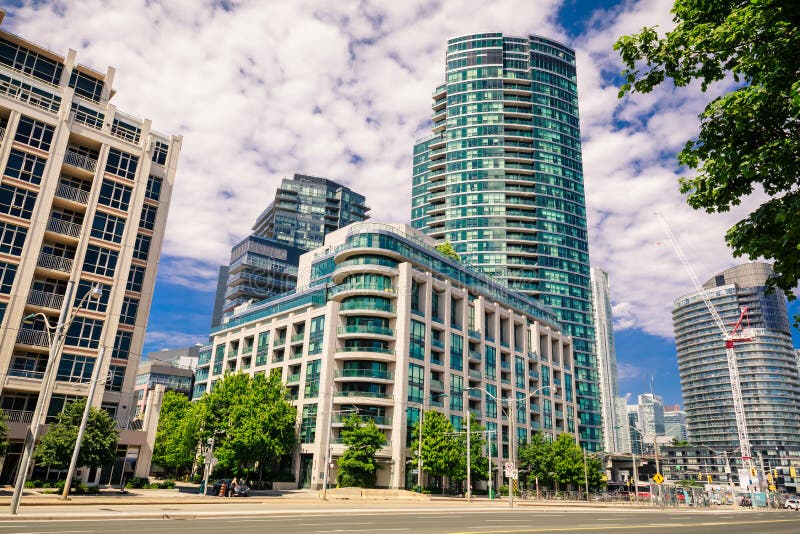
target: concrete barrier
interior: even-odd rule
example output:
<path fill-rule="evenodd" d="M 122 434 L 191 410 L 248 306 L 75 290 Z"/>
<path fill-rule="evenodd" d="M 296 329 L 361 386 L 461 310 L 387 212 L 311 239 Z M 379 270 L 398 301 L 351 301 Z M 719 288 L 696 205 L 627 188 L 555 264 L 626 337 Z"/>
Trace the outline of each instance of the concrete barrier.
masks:
<path fill-rule="evenodd" d="M 430 495 L 417 493 L 406 490 L 384 489 L 361 488 L 349 487 L 347 488 L 337 488 L 329 489 L 327 493 L 328 499 L 345 500 L 387 500 L 398 501 L 430 501 Z"/>

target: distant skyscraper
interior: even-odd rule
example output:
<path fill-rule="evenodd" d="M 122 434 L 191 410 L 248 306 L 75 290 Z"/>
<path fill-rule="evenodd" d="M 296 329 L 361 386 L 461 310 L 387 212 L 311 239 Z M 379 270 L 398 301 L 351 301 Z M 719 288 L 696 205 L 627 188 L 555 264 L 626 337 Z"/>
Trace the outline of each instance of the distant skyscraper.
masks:
<path fill-rule="evenodd" d="M 617 363 L 613 329 L 613 321 L 611 300 L 610 295 L 608 273 L 602 269 L 596 267 L 591 269 L 592 299 L 594 311 L 595 335 L 597 354 L 598 375 L 600 390 L 603 425 L 604 450 L 611 453 L 630 452 L 625 450 L 623 442 L 629 443 L 627 428 L 627 415 L 624 410 L 621 414 L 618 410 L 618 400 L 619 396 Z"/>
<path fill-rule="evenodd" d="M 361 222 L 369 217 L 365 197 L 331 180 L 299 174 L 295 174 L 292 179 L 284 178 L 276 193 L 275 199 L 258 218 L 253 228 L 254 235 L 270 238 L 306 251 L 323 245 L 325 234 L 355 222 Z"/>
<path fill-rule="evenodd" d="M 211 327 L 219 326 L 224 315 L 232 312 L 237 306 L 252 301 L 259 301 L 296 289 L 298 257 L 308 250 L 321 246 L 327 233 L 355 222 L 359 222 L 368 218 L 365 197 L 331 180 L 296 173 L 291 179 L 284 177 L 273 201 L 258 218 L 253 228 L 253 233 L 232 248 L 229 266 L 221 266 Z"/>
<path fill-rule="evenodd" d="M 686 412 L 682 410 L 680 406 L 676 405 L 675 406 L 665 407 L 664 410 L 664 435 L 684 441 L 688 439 L 686 425 Z"/>
<path fill-rule="evenodd" d="M 655 440 L 656 436 L 663 436 L 665 432 L 663 399 L 660 396 L 652 394 L 643 394 L 638 396 L 638 425 L 639 429 L 642 433 L 642 440 L 650 447 Z"/>
<path fill-rule="evenodd" d="M 509 37 L 496 32 L 455 37 L 448 41 L 445 82 L 434 90 L 432 135 L 416 142 L 413 154 L 412 226 L 441 241 L 449 241 L 465 262 L 478 267 L 495 278 L 555 309 L 564 330 L 573 336 L 580 415 L 580 441 L 592 451 L 603 448 L 594 336 L 574 50 L 553 40 L 537 36 Z"/>
<path fill-rule="evenodd" d="M 641 454 L 643 451 L 642 432 L 639 428 L 639 414 L 638 405 L 627 405 L 628 428 L 632 453 Z"/>
<path fill-rule="evenodd" d="M 798 450 L 800 446 L 800 433 L 797 420 L 800 409 L 800 380 L 795 352 L 793 348 L 785 298 L 780 292 L 768 293 L 766 281 L 773 271 L 769 264 L 754 262 L 731 268 L 713 277 L 703 285 L 726 325 L 735 324 L 744 305 L 748 307 L 749 323 L 753 336 L 752 341 L 737 343 L 735 348 L 745 413 L 752 450 L 773 454 L 777 449 Z M 674 304 L 673 317 L 678 362 L 690 443 L 731 450 L 739 446 L 725 346 L 721 334 L 698 291 L 677 299 Z"/>
<path fill-rule="evenodd" d="M 9 422 L 9 448 L 0 476 L 0 482 L 7 483 L 19 464 L 20 451 L 36 405 L 44 402 L 48 422 L 52 422 L 70 401 L 88 396 L 91 377 L 107 378 L 88 402 L 111 413 L 125 429 L 134 412 L 133 397 L 136 372 L 143 344 L 182 138 L 152 131 L 150 119 L 139 119 L 120 112 L 112 102 L 114 68 L 101 72 L 77 63 L 74 49 L 63 56 L 5 31 L 0 31 L 0 325 L 0 404 Z M 139 451 L 137 473 L 146 476 L 150 461 L 146 438 L 123 431 L 119 445 L 128 445 L 128 455 Z M 48 366 L 52 331 L 60 316 L 68 318 L 63 344 L 55 357 L 51 388 L 42 388 Z M 96 369 L 100 347 L 106 347 L 105 357 Z M 102 291 L 98 299 L 88 298 L 95 287 Z M 136 82 L 145 85 L 150 82 L 144 77 Z"/>
<path fill-rule="evenodd" d="M 632 449 L 631 440 L 631 432 L 628 418 L 627 399 L 623 397 L 619 397 L 615 399 L 617 424 L 614 430 L 617 437 L 619 449 L 614 452 L 621 453 L 630 453 Z"/>

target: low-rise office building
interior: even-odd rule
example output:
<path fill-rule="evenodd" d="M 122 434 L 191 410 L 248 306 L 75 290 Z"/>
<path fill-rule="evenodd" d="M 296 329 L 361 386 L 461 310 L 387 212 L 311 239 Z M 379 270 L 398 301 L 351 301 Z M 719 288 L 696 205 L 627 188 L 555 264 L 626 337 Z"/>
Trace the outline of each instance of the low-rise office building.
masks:
<path fill-rule="evenodd" d="M 199 397 L 227 372 L 266 373 L 280 371 L 297 408 L 300 442 L 294 467 L 300 486 L 321 488 L 329 433 L 333 466 L 329 480 L 336 482 L 335 463 L 345 448 L 339 441 L 343 409 L 357 408 L 362 418 L 373 419 L 388 439 L 379 454 L 378 486 L 396 488 L 411 487 L 417 483 L 417 473 L 409 468 L 411 435 L 422 408 L 440 410 L 460 429 L 468 410 L 488 430 L 499 433 L 500 448 L 492 461 L 495 467 L 509 457 L 509 439 L 525 440 L 535 430 L 550 436 L 577 430 L 572 339 L 562 333 L 553 312 L 534 300 L 509 289 L 489 276 L 442 255 L 434 247 L 435 241 L 405 225 L 357 223 L 327 235 L 325 245 L 300 257 L 298 287 L 309 288 L 241 309 L 212 331 L 212 344 L 201 350 L 194 395 Z"/>

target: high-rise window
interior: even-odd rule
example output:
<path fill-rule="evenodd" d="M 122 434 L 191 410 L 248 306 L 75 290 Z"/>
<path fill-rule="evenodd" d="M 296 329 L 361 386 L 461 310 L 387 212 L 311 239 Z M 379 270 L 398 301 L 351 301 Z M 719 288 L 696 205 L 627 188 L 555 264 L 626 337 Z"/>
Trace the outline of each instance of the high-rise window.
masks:
<path fill-rule="evenodd" d="M 0 187 L 0 212 L 5 214 L 24 219 L 30 219 L 37 199 L 37 193 L 29 190 L 18 188 L 8 184 L 2 184 Z"/>
<path fill-rule="evenodd" d="M 142 210 L 139 222 L 139 227 L 144 229 L 151 230 L 155 229 L 155 224 L 157 213 L 157 207 L 146 204 L 143 204 Z"/>
<path fill-rule="evenodd" d="M 128 153 L 112 148 L 109 152 L 105 171 L 111 174 L 132 180 L 135 178 L 138 162 L 138 157 Z"/>
<path fill-rule="evenodd" d="M 149 175 L 146 188 L 145 195 L 146 198 L 158 201 L 160 197 L 162 185 L 162 179 L 152 175 Z"/>
<path fill-rule="evenodd" d="M 118 359 L 123 359 L 127 360 L 129 356 L 133 336 L 132 332 L 124 331 L 117 331 L 115 338 L 112 353 L 112 357 Z"/>
<path fill-rule="evenodd" d="M 132 190 L 132 188 L 111 180 L 103 179 L 98 202 L 101 204 L 124 211 L 128 211 Z"/>
<path fill-rule="evenodd" d="M 91 236 L 96 238 L 115 243 L 121 243 L 125 225 L 126 219 L 99 211 L 97 211 L 92 225 Z"/>
<path fill-rule="evenodd" d="M 136 292 L 141 292 L 143 284 L 146 268 L 144 267 L 136 265 L 131 265 L 126 285 L 126 290 Z"/>
<path fill-rule="evenodd" d="M 18 265 L 0 261 L 0 294 L 10 294 L 17 271 Z"/>
<path fill-rule="evenodd" d="M 12 149 L 9 156 L 4 175 L 8 177 L 17 179 L 37 185 L 41 183 L 47 160 L 37 156 L 14 149 Z"/>
<path fill-rule="evenodd" d="M 54 128 L 47 124 L 25 116 L 21 116 L 14 140 L 29 146 L 45 151 L 49 152 L 54 132 Z"/>
<path fill-rule="evenodd" d="M 132 325 L 136 325 L 136 316 L 138 312 L 139 303 L 139 299 L 128 297 L 124 297 L 119 320 L 120 324 Z"/>
<path fill-rule="evenodd" d="M 77 316 L 73 320 L 68 329 L 65 338 L 65 345 L 97 349 L 99 345 L 99 341 L 104 324 L 102 320 L 88 318 Z"/>
<path fill-rule="evenodd" d="M 83 271 L 110 277 L 114 277 L 114 272 L 116 268 L 118 257 L 118 252 L 94 245 L 88 245 L 87 248 L 83 266 Z"/>
<path fill-rule="evenodd" d="M 6 222 L 0 221 L 0 253 L 8 254 L 17 256 L 21 255 L 27 232 L 27 228 Z"/>

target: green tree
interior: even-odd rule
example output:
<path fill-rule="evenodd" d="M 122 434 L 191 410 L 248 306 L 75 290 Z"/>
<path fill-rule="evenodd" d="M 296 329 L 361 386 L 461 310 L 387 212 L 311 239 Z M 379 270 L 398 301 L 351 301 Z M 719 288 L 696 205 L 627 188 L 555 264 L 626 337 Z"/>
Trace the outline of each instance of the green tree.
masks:
<path fill-rule="evenodd" d="M 458 475 L 459 469 L 463 470 L 463 463 L 464 447 L 454 433 L 455 429 L 449 419 L 440 412 L 432 410 L 424 413 L 422 453 L 423 469 L 433 476 L 446 476 L 452 478 Z M 414 441 L 418 440 L 419 423 L 418 423 L 412 436 Z"/>
<path fill-rule="evenodd" d="M 553 470 L 557 483 L 564 485 L 573 485 L 579 487 L 584 486 L 584 463 L 583 452 L 577 443 L 575 443 L 574 437 L 567 433 L 561 433 L 552 444 L 551 448 L 553 457 Z"/>
<path fill-rule="evenodd" d="M 674 437 L 670 445 L 672 447 L 687 447 L 691 444 L 686 440 L 682 440 L 676 437 Z"/>
<path fill-rule="evenodd" d="M 698 79 L 704 92 L 713 82 L 733 78 L 736 88 L 710 102 L 700 116 L 700 131 L 697 138 L 688 141 L 678 156 L 680 163 L 695 171 L 695 176 L 681 179 L 681 192 L 688 194 L 687 201 L 692 208 L 721 213 L 740 203 L 741 198 L 762 188 L 771 198 L 727 231 L 726 239 L 735 256 L 763 257 L 774 260 L 775 274 L 769 282 L 785 291 L 791 300 L 800 276 L 800 187 L 800 89 L 800 5 L 794 0 L 715 1 L 675 0 L 672 10 L 675 29 L 660 37 L 654 27 L 642 28 L 640 33 L 621 37 L 614 46 L 626 65 L 620 96 L 633 92 L 647 93 L 669 78 L 678 88 Z"/>
<path fill-rule="evenodd" d="M 437 250 L 450 259 L 460 262 L 461 260 L 460 256 L 455 250 L 449 241 L 444 242 L 439 244 L 436 247 Z"/>
<path fill-rule="evenodd" d="M 542 433 L 538 432 L 534 432 L 531 436 L 530 441 L 519 448 L 517 454 L 519 461 L 519 467 L 525 474 L 529 485 L 535 485 L 537 481 L 542 485 L 551 485 L 554 479 L 554 460 L 552 448 L 552 444 L 545 439 Z"/>
<path fill-rule="evenodd" d="M 7 437 L 9 428 L 7 424 L 5 412 L 0 409 L 0 456 L 5 456 L 9 443 Z"/>
<path fill-rule="evenodd" d="M 270 462 L 275 462 L 292 453 L 297 442 L 296 425 L 296 410 L 287 399 L 287 394 L 277 374 L 259 374 L 254 376 L 238 373 L 227 375 L 215 383 L 213 390 L 205 395 L 197 403 L 196 416 L 202 429 L 201 437 L 203 441 L 214 434 L 216 438 L 214 456 L 219 459 L 219 467 L 243 476 L 258 462 L 260 466 Z"/>
<path fill-rule="evenodd" d="M 369 488 L 374 487 L 376 483 L 378 466 L 375 453 L 386 443 L 386 438 L 383 432 L 378 429 L 373 419 L 369 419 L 365 422 L 357 415 L 352 415 L 345 420 L 341 433 L 342 440 L 347 447 L 338 462 L 337 486 L 342 487 L 358 487 Z"/>
<path fill-rule="evenodd" d="M 166 470 L 176 474 L 190 470 L 194 459 L 200 437 L 200 424 L 197 415 L 197 405 L 190 402 L 185 395 L 171 391 L 165 393 L 162 404 L 153 455 L 153 462 Z"/>
<path fill-rule="evenodd" d="M 56 469 L 67 469 L 70 463 L 85 405 L 87 399 L 79 399 L 67 404 L 55 423 L 49 424 L 49 429 L 42 437 L 35 449 L 33 457 L 37 464 Z M 89 414 L 77 462 L 79 466 L 98 468 L 114 461 L 118 440 L 118 433 L 114 419 L 104 410 L 91 408 Z"/>

